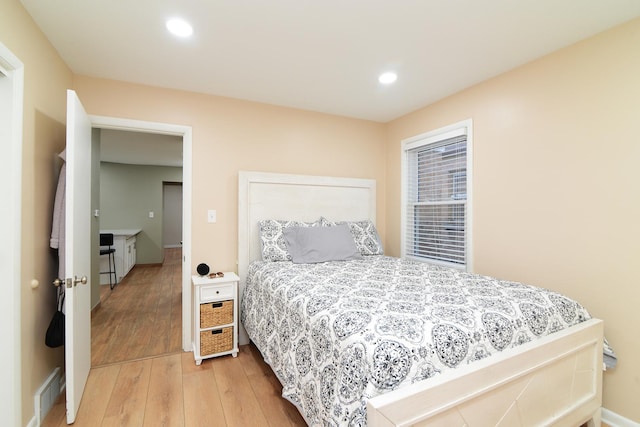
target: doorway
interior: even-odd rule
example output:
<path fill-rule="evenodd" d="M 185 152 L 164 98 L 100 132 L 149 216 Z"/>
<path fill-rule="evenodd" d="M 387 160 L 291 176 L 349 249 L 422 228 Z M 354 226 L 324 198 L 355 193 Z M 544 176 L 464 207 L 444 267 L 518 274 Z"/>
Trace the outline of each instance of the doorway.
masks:
<path fill-rule="evenodd" d="M 182 244 L 182 202 L 183 198 L 182 193 L 182 182 L 163 182 L 163 246 L 165 249 L 172 248 L 181 248 Z"/>
<path fill-rule="evenodd" d="M 191 180 L 192 158 L 192 132 L 191 127 L 186 126 L 100 116 L 91 116 L 92 126 L 97 129 L 105 129 L 178 136 L 182 137 L 182 158 L 183 166 L 182 187 L 183 191 L 182 204 L 182 248 L 180 281 L 182 290 L 181 304 L 182 308 L 181 337 L 181 347 L 183 351 L 190 351 L 192 338 L 191 333 L 191 279 L 190 275 L 191 269 L 191 216 L 192 184 Z"/>
<path fill-rule="evenodd" d="M 182 194 L 182 137 L 168 135 L 100 129 L 94 131 L 94 149 L 99 155 L 99 191 L 94 191 L 99 197 L 95 205 L 99 212 L 99 233 L 114 232 L 115 268 L 118 283 L 114 286 L 111 274 L 101 275 L 101 287 L 94 283 L 93 304 L 100 304 L 91 317 L 92 333 L 91 363 L 93 367 L 181 352 L 181 288 Z M 110 272 L 108 257 L 102 255 L 100 272 Z M 180 192 L 170 192 L 177 197 L 167 198 L 167 180 Z M 170 249 L 166 248 L 167 239 L 177 242 Z"/>

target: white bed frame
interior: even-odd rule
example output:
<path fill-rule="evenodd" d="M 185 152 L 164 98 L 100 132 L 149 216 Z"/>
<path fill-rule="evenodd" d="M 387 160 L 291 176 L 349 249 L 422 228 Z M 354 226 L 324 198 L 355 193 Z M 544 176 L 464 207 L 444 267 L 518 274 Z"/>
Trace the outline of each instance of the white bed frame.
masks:
<path fill-rule="evenodd" d="M 518 426 L 551 425 L 576 427 L 586 423 L 591 427 L 600 426 L 602 393 L 602 358 L 603 326 L 601 320 L 593 319 L 568 329 L 437 376 L 370 399 L 367 408 L 368 425 L 372 427 L 381 426 Z M 323 216 L 333 220 L 376 220 L 376 185 L 375 180 L 277 174 L 256 172 L 239 172 L 239 220 L 238 265 L 241 296 L 243 291 L 249 262 L 261 258 L 257 221 L 264 219 L 279 219 L 313 221 Z M 247 344 L 250 340 L 241 326 L 240 331 L 240 344 Z"/>

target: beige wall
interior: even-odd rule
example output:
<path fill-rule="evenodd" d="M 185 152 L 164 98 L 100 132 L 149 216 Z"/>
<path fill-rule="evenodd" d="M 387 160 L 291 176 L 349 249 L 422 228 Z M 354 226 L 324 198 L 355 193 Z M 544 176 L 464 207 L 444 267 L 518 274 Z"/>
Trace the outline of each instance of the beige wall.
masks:
<path fill-rule="evenodd" d="M 388 124 L 387 165 L 387 250 L 396 255 L 400 253 L 399 230 L 400 140 L 468 118 L 473 118 L 473 255 L 475 272 L 532 283 L 568 294 L 586 305 L 594 316 L 605 319 L 605 333 L 620 359 L 617 368 L 604 374 L 604 407 L 631 419 L 640 422 L 640 340 L 636 339 L 640 318 L 637 303 L 640 299 L 640 272 L 638 265 L 640 234 L 640 140 L 636 133 L 640 118 L 640 19 L 570 47 L 471 88 Z"/>
<path fill-rule="evenodd" d="M 200 262 L 206 262 L 215 270 L 237 271 L 237 187 L 238 171 L 243 170 L 341 176 L 376 179 L 378 183 L 378 198 L 380 233 L 384 239 L 384 195 L 385 169 L 384 125 L 377 123 L 181 91 L 163 89 L 80 76 L 74 76 L 74 88 L 89 114 L 192 126 L 193 182 L 192 227 L 192 272 Z M 217 223 L 207 223 L 207 209 L 217 210 Z"/>
<path fill-rule="evenodd" d="M 57 274 L 57 265 L 49 246 L 53 200 L 58 171 L 61 164 L 56 158 L 56 153 L 64 148 L 65 139 L 66 89 L 72 86 L 72 74 L 17 0 L 0 0 L 0 41 L 24 63 L 24 95 L 22 225 L 22 275 L 20 284 L 6 284 L 20 287 L 21 305 L 22 420 L 24 425 L 33 417 L 33 395 L 43 381 L 56 366 L 63 366 L 63 348 L 51 349 L 44 345 L 45 332 L 55 307 L 55 290 L 50 284 Z M 29 283 L 36 278 L 41 285 L 33 291 Z"/>

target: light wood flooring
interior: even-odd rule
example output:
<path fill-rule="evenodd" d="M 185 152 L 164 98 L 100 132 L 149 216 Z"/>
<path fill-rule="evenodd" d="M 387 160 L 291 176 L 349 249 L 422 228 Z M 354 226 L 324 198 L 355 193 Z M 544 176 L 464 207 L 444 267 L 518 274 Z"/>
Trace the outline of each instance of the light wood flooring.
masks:
<path fill-rule="evenodd" d="M 196 366 L 191 353 L 177 353 L 134 361 L 112 364 L 91 369 L 78 414 L 74 426 L 80 427 L 109 426 L 172 426 L 183 427 L 200 426 L 204 427 L 265 426 L 306 426 L 304 420 L 293 405 L 281 397 L 281 385 L 256 348 L 252 344 L 240 347 L 239 357 L 225 356 L 204 360 L 200 366 Z M 60 398 L 44 420 L 43 427 L 66 427 L 65 400 Z"/>
<path fill-rule="evenodd" d="M 108 285 L 101 286 L 101 301 L 99 307 L 93 310 L 91 323 L 92 343 L 92 366 L 99 366 L 112 363 L 177 352 L 181 351 L 182 316 L 181 248 L 165 249 L 165 258 L 162 265 L 136 265 L 112 291 Z"/>
<path fill-rule="evenodd" d="M 304 420 L 293 405 L 281 397 L 282 387 L 269 366 L 265 364 L 260 353 L 253 345 L 241 346 L 238 357 L 226 356 L 204 360 L 200 366 L 195 365 L 193 354 L 181 351 L 181 249 L 166 249 L 164 264 L 153 266 L 137 265 L 114 290 L 102 285 L 100 306 L 92 314 L 92 367 L 74 426 L 306 426 Z M 66 427 L 65 398 L 62 394 L 43 422 L 44 427 Z"/>

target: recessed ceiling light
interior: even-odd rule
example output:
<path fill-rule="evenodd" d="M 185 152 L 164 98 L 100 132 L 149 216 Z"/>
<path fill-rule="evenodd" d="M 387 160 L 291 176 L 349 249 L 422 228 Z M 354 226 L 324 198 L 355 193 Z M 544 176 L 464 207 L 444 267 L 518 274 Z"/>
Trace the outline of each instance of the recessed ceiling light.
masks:
<path fill-rule="evenodd" d="M 397 74 L 393 72 L 385 72 L 379 76 L 379 82 L 383 84 L 390 84 L 396 81 L 397 79 Z"/>
<path fill-rule="evenodd" d="M 181 19 L 173 18 L 175 19 L 169 19 L 166 23 L 166 27 L 171 33 L 180 37 L 188 37 L 193 34 L 193 30 L 190 24 L 185 21 Z"/>

